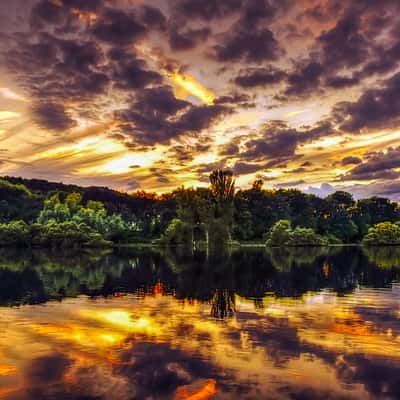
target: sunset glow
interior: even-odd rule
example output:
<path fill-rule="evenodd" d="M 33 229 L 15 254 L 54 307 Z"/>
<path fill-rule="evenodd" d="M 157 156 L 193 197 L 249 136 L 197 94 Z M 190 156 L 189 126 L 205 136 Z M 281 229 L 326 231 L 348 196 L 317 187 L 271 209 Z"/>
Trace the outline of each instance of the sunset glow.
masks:
<path fill-rule="evenodd" d="M 400 89 L 398 42 L 395 18 L 399 5 L 395 0 L 385 0 L 385 4 L 343 1 L 333 13 L 331 1 L 231 1 L 227 5 L 210 0 L 200 9 L 194 0 L 107 1 L 97 0 L 90 4 L 69 0 L 18 0 L 1 2 L 0 15 L 4 16 L 0 31 L 6 39 L 1 43 L 0 123 L 1 159 L 0 174 L 44 179 L 84 185 L 102 185 L 128 191 L 133 188 L 166 192 L 180 185 L 201 187 L 214 167 L 232 169 L 241 188 L 249 187 L 257 177 L 265 177 L 265 188 L 294 187 L 324 196 L 331 192 L 319 188 L 346 189 L 359 198 L 378 194 L 398 201 L 400 189 L 399 154 L 400 143 L 398 102 L 394 101 Z M 390 149 L 392 162 L 388 165 L 386 161 Z M 52 17 L 57 19 L 58 29 L 54 29 Z"/>

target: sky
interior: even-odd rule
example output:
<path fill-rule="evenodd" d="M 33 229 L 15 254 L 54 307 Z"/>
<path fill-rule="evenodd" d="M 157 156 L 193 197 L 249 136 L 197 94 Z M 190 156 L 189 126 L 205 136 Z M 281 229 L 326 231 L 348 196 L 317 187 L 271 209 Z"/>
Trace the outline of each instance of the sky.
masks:
<path fill-rule="evenodd" d="M 235 174 L 237 187 L 246 188 L 256 179 L 263 178 L 265 188 L 296 188 L 323 196 L 335 190 L 348 190 L 357 197 L 380 195 L 400 201 L 400 2 L 395 0 L 29 0 L 1 0 L 0 5 L 0 174 L 86 185 L 108 186 L 123 191 L 146 190 L 165 192 L 179 186 L 207 185 L 209 173 L 216 168 L 231 169 Z"/>

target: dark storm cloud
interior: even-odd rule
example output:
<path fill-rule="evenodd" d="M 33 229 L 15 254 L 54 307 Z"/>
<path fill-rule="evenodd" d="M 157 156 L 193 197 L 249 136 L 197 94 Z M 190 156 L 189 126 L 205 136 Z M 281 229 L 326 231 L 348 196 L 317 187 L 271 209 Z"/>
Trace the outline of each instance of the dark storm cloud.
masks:
<path fill-rule="evenodd" d="M 175 98 L 171 87 L 156 87 L 158 88 L 144 89 L 138 93 L 137 100 L 134 105 L 134 108 L 148 115 L 151 115 L 155 118 L 168 116 L 176 114 L 179 111 L 190 106 L 189 102 Z"/>
<path fill-rule="evenodd" d="M 123 45 L 130 44 L 133 39 L 145 32 L 149 25 L 158 30 L 165 22 L 160 11 L 147 6 L 141 6 L 131 12 L 107 8 L 103 10 L 97 2 L 66 1 L 61 4 L 41 1 L 32 10 L 32 19 L 44 22 L 54 14 L 58 22 L 58 15 L 69 15 L 69 8 L 92 12 L 96 10 L 100 13 L 95 25 L 80 33 L 73 33 L 72 37 L 59 34 L 53 30 L 46 31 L 34 25 L 30 34 L 14 34 L 14 43 L 10 48 L 4 49 L 11 72 L 15 75 L 20 83 L 35 100 L 35 104 L 32 108 L 34 121 L 41 127 L 57 131 L 72 128 L 75 124 L 71 113 L 64 104 L 68 103 L 81 114 L 95 118 L 100 114 L 96 110 L 96 98 L 105 94 L 110 87 L 124 92 L 132 98 L 132 89 L 142 89 L 151 84 L 162 84 L 163 78 L 159 73 L 149 69 L 145 61 L 138 58 L 132 49 L 127 50 Z M 49 28 L 50 23 L 43 25 Z M 102 41 L 108 44 L 107 48 Z"/>
<path fill-rule="evenodd" d="M 375 74 L 385 74 L 396 69 L 400 60 L 400 43 L 397 35 L 393 29 L 387 30 L 389 26 L 395 26 L 396 20 L 392 16 L 399 11 L 400 3 L 388 0 L 381 2 L 367 2 L 363 1 L 345 2 L 330 1 L 318 4 L 313 8 L 306 10 L 304 14 L 299 16 L 300 20 L 304 16 L 320 21 L 329 21 L 334 22 L 333 27 L 320 33 L 314 40 L 308 55 L 303 54 L 304 61 L 295 63 L 288 73 L 288 85 L 285 91 L 286 96 L 299 97 L 310 94 L 319 94 L 327 91 L 353 87 L 362 84 L 364 80 L 370 78 Z M 335 15 L 341 15 L 335 23 Z M 383 41 L 381 35 L 385 36 Z"/>
<path fill-rule="evenodd" d="M 341 165 L 344 166 L 357 164 L 361 164 L 362 162 L 362 161 L 359 157 L 347 156 L 349 157 L 344 157 L 341 162 Z"/>
<path fill-rule="evenodd" d="M 108 55 L 112 63 L 111 68 L 112 70 L 111 75 L 115 87 L 119 89 L 124 89 L 128 90 L 133 89 L 140 89 L 152 84 L 158 84 L 162 82 L 162 76 L 157 72 L 148 69 L 144 60 L 138 59 L 132 54 L 125 51 L 125 50 L 118 48 L 113 48 Z"/>
<path fill-rule="evenodd" d="M 396 172 L 395 169 L 400 168 L 400 147 L 395 148 L 389 148 L 386 153 L 382 152 L 374 153 L 368 158 L 366 162 L 360 164 L 341 177 L 341 180 L 363 180 L 386 179 L 395 179 L 400 177 L 400 172 Z"/>
<path fill-rule="evenodd" d="M 322 121 L 311 127 L 294 128 L 273 122 L 256 134 L 221 148 L 221 156 L 237 155 L 242 149 L 237 170 L 253 164 L 252 158 L 279 165 L 296 156 L 296 152 L 302 144 L 332 133 L 334 126 L 344 134 L 398 127 L 400 104 L 398 100 L 400 74 L 379 82 L 380 75 L 396 70 L 400 60 L 400 30 L 395 11 L 400 8 L 397 0 L 313 1 L 296 2 L 289 0 L 173 0 L 164 2 L 127 2 L 92 0 L 39 0 L 32 3 L 27 33 L 9 34 L 6 40 L 15 42 L 2 52 L 21 86 L 34 100 L 34 120 L 40 126 L 57 131 L 73 127 L 78 112 L 95 120 L 115 98 L 129 105 L 115 113 L 117 126 L 112 133 L 129 146 L 151 146 L 157 143 L 166 143 L 185 134 L 198 134 L 235 109 L 259 106 L 258 100 L 270 86 L 281 91 L 276 98 L 287 100 L 314 96 L 356 87 L 362 94 L 358 100 L 337 103 L 328 122 Z M 207 71 L 210 56 L 221 77 L 228 79 L 228 91 L 216 89 L 215 105 L 196 105 L 176 98 L 172 90 L 166 87 L 166 71 L 179 70 L 191 72 L 190 58 L 194 49 L 199 52 L 193 60 Z M 151 59 L 134 47 L 137 43 L 158 47 L 158 60 Z M 297 36 L 296 51 L 300 36 L 308 46 L 293 57 L 296 61 L 291 64 L 291 38 Z M 174 52 L 167 59 L 174 67 L 169 69 L 160 65 L 168 56 L 162 53 L 169 46 Z M 362 85 L 373 76 L 376 81 L 369 83 L 363 94 Z M 396 172 L 386 171 L 379 176 L 394 176 Z M 214 92 L 212 77 L 206 85 Z M 326 30 L 319 31 L 316 22 L 322 23 Z M 231 93 L 232 87 L 247 93 Z M 88 16 L 94 17 L 89 23 L 84 18 Z M 203 64 L 198 56 L 205 56 Z"/>
<path fill-rule="evenodd" d="M 120 127 L 127 134 L 131 135 L 132 141 L 135 143 L 148 145 L 156 143 L 168 143 L 170 139 L 176 138 L 185 133 L 198 133 L 207 128 L 218 119 L 230 112 L 230 108 L 223 105 L 204 105 L 196 106 L 186 101 L 176 99 L 172 92 L 171 88 L 165 87 L 159 87 L 144 90 L 138 94 L 137 100 L 132 105 L 130 109 L 120 111 L 116 113 L 116 117 L 121 123 Z"/>
<path fill-rule="evenodd" d="M 36 39 L 25 38 L 17 43 L 16 47 L 10 50 L 8 57 L 8 64 L 20 83 L 35 99 L 55 102 L 87 100 L 105 92 L 109 82 L 109 78 L 100 67 L 104 59 L 102 50 L 93 42 L 89 41 L 78 42 L 73 40 L 60 39 L 48 33 L 40 33 Z"/>
<path fill-rule="evenodd" d="M 281 82 L 284 78 L 285 74 L 282 70 L 269 66 L 270 67 L 258 68 L 250 68 L 245 70 L 241 70 L 238 76 L 233 80 L 237 85 L 244 88 L 250 88 L 260 86 L 265 86 L 270 85 Z"/>
<path fill-rule="evenodd" d="M 135 13 L 109 8 L 102 13 L 101 18 L 98 19 L 96 23 L 91 29 L 94 36 L 100 40 L 113 45 L 132 45 L 133 41 L 143 36 L 146 31 L 146 27 L 139 19 Z"/>
<path fill-rule="evenodd" d="M 31 22 L 32 26 L 39 29 L 44 27 L 48 25 L 60 25 L 65 23 L 67 16 L 64 9 L 50 0 L 41 1 L 33 7 L 31 14 Z"/>
<path fill-rule="evenodd" d="M 261 170 L 263 168 L 258 164 L 254 164 L 243 162 L 236 162 L 232 170 L 235 175 L 250 174 Z"/>
<path fill-rule="evenodd" d="M 225 116 L 231 113 L 231 109 L 225 106 L 216 104 L 210 106 L 206 105 L 198 106 L 193 106 L 184 114 L 177 120 L 176 125 L 182 132 L 186 131 L 193 132 L 198 132 L 204 129 L 209 127 L 212 123 L 220 118 L 220 117 Z"/>
<path fill-rule="evenodd" d="M 285 95 L 292 96 L 300 96 L 319 89 L 320 83 L 320 79 L 323 73 L 323 66 L 318 62 L 311 61 L 298 65 L 295 70 L 288 75 L 288 85 L 285 91 Z"/>
<path fill-rule="evenodd" d="M 146 5 L 142 5 L 141 8 L 141 19 L 143 22 L 149 29 L 154 28 L 162 31 L 166 30 L 167 26 L 167 20 L 163 13 L 157 8 Z"/>
<path fill-rule="evenodd" d="M 239 10 L 242 6 L 243 0 L 226 0 L 222 1 L 218 0 L 176 0 L 174 6 L 175 10 L 181 15 L 187 18 L 196 19 L 201 19 L 207 21 L 211 19 L 224 17 L 230 14 Z"/>
<path fill-rule="evenodd" d="M 32 110 L 34 114 L 34 121 L 41 127 L 56 131 L 63 131 L 71 128 L 75 126 L 76 124 L 72 118 L 71 118 L 62 104 L 52 103 L 39 103 L 34 105 Z"/>
<path fill-rule="evenodd" d="M 333 132 L 332 125 L 328 122 L 323 122 L 314 127 L 306 127 L 302 130 L 298 130 L 289 126 L 283 121 L 272 121 L 264 125 L 260 132 L 260 138 L 252 139 L 245 143 L 246 151 L 242 153 L 243 157 L 247 159 L 258 159 L 263 158 L 283 160 L 293 157 L 298 146 L 304 143 L 310 142 Z"/>
<path fill-rule="evenodd" d="M 360 83 L 360 79 L 356 77 L 351 77 L 336 75 L 337 76 L 332 76 L 327 78 L 326 82 L 326 86 L 329 87 L 336 89 L 340 89 L 357 85 Z"/>
<path fill-rule="evenodd" d="M 322 51 L 322 58 L 324 66 L 329 69 L 335 69 L 345 67 L 353 67 L 362 64 L 366 59 L 368 55 L 368 42 L 360 31 L 360 26 L 359 15 L 347 15 L 339 20 L 334 27 L 317 38 L 317 42 L 321 45 Z"/>
<path fill-rule="evenodd" d="M 61 380 L 70 367 L 74 363 L 71 359 L 61 354 L 55 354 L 53 355 L 45 356 L 38 358 L 34 359 L 27 369 L 26 372 L 26 376 L 30 383 L 41 384 L 47 384 L 50 382 L 55 382 Z"/>
<path fill-rule="evenodd" d="M 102 50 L 94 42 L 88 41 L 78 42 L 74 40 L 62 40 L 49 37 L 49 40 L 52 41 L 55 46 L 57 46 L 60 53 L 59 63 L 55 66 L 58 70 L 62 71 L 75 72 L 80 69 L 87 72 L 90 67 L 95 66 L 102 61 L 103 57 Z"/>
<path fill-rule="evenodd" d="M 290 1 L 280 1 L 282 2 L 263 0 L 249 0 L 243 1 L 238 20 L 225 32 L 220 35 L 217 43 L 214 47 L 214 58 L 222 62 L 245 61 L 251 63 L 271 60 L 275 60 L 284 53 L 274 34 L 269 28 L 270 23 L 274 18 L 278 18 L 280 13 L 288 8 Z"/>
<path fill-rule="evenodd" d="M 187 28 L 183 30 L 177 26 L 172 26 L 169 32 L 169 42 L 171 49 L 176 50 L 189 50 L 195 48 L 200 42 L 204 42 L 208 37 L 211 33 L 211 29 L 207 27 L 196 29 Z"/>
<path fill-rule="evenodd" d="M 400 72 L 385 81 L 382 88 L 367 89 L 356 102 L 343 102 L 336 105 L 333 113 L 338 123 L 341 130 L 352 133 L 357 133 L 365 131 L 369 131 L 375 129 L 386 129 L 395 127 L 399 123 L 400 115 L 400 100 L 399 96 L 400 88 Z"/>
<path fill-rule="evenodd" d="M 84 11 L 96 11 L 100 9 L 103 3 L 103 0 L 61 0 L 61 3 L 66 6 L 72 8 Z"/>
<path fill-rule="evenodd" d="M 234 94 L 219 97 L 215 99 L 214 103 L 217 104 L 233 106 L 244 108 L 250 108 L 255 107 L 255 104 L 250 96 L 246 94 L 240 93 L 232 93 Z"/>
<path fill-rule="evenodd" d="M 220 151 L 219 154 L 223 156 L 230 156 L 237 155 L 239 152 L 239 147 L 237 143 L 231 142 L 226 145 L 222 146 Z"/>
<path fill-rule="evenodd" d="M 274 60 L 278 58 L 280 48 L 278 43 L 274 36 L 273 32 L 266 28 L 261 29 L 244 27 L 232 27 L 232 31 L 224 34 L 218 45 L 214 45 L 214 56 L 218 61 L 225 62 L 237 61 L 258 62 L 268 60 Z"/>

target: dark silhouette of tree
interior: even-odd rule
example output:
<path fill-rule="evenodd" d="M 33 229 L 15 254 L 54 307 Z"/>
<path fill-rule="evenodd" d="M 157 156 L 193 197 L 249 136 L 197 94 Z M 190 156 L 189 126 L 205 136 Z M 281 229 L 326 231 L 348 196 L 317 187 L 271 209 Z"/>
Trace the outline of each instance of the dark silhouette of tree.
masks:
<path fill-rule="evenodd" d="M 211 315 L 215 318 L 222 319 L 227 317 L 231 317 L 235 311 L 235 295 L 233 291 L 228 289 L 217 289 L 215 292 L 213 297 L 211 301 Z"/>
<path fill-rule="evenodd" d="M 211 186 L 210 189 L 215 205 L 215 212 L 214 231 L 218 230 L 219 241 L 221 244 L 231 239 L 231 234 L 233 223 L 233 207 L 235 191 L 235 182 L 232 171 L 226 170 L 214 170 L 209 177 Z M 213 243 L 216 243 L 215 239 Z"/>

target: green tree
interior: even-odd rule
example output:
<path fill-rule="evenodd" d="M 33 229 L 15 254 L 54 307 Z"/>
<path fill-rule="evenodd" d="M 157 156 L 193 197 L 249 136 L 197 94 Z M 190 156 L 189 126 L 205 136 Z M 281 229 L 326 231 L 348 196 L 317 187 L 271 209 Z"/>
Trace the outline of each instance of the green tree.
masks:
<path fill-rule="evenodd" d="M 271 229 L 268 236 L 266 243 L 269 247 L 276 246 L 285 246 L 288 242 L 290 238 L 291 228 L 291 224 L 289 220 L 278 220 Z"/>
<path fill-rule="evenodd" d="M 215 205 L 215 217 L 227 232 L 228 239 L 231 239 L 231 234 L 233 222 L 233 205 L 235 190 L 235 181 L 232 172 L 227 170 L 215 170 L 209 175 L 210 183 L 210 189 Z"/>
<path fill-rule="evenodd" d="M 368 246 L 389 245 L 400 245 L 400 228 L 399 224 L 395 224 L 387 221 L 388 222 L 382 222 L 375 225 L 368 230 L 368 234 L 363 238 L 363 244 Z"/>

